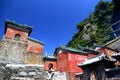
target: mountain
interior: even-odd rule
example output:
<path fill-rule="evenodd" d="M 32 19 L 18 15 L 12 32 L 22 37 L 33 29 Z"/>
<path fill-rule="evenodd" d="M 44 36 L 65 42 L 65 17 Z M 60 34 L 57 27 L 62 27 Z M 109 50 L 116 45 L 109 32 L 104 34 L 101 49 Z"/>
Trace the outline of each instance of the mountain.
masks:
<path fill-rule="evenodd" d="M 111 27 L 110 26 L 113 13 L 114 4 L 111 2 L 100 1 L 97 5 L 96 4 L 95 11 L 92 13 L 91 13 L 89 17 L 82 21 L 83 22 L 78 23 L 76 27 L 78 31 L 77 33 L 73 35 L 72 39 L 68 42 L 67 46 L 70 47 L 77 48 L 78 46 L 79 45 L 84 47 L 88 46 L 88 43 L 92 41 L 93 41 L 98 45 L 102 45 L 114 38 L 113 34 L 111 30 Z"/>

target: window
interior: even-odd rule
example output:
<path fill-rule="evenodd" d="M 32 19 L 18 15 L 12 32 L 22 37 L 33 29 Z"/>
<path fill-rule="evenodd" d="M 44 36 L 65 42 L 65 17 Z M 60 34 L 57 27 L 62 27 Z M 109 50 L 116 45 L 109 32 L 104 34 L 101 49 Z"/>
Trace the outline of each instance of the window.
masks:
<path fill-rule="evenodd" d="M 14 38 L 16 40 L 20 40 L 20 35 L 18 34 L 16 34 Z"/>

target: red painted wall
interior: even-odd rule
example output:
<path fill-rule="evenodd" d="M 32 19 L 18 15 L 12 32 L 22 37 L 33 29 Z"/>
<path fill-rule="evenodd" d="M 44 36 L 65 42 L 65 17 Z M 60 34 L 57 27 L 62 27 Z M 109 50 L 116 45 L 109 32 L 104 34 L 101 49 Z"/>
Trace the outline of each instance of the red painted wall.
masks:
<path fill-rule="evenodd" d="M 57 62 L 55 61 L 45 61 L 44 66 L 45 71 L 49 71 L 49 65 L 52 64 L 53 64 L 53 68 L 55 72 L 56 71 L 58 70 L 57 66 Z"/>
<path fill-rule="evenodd" d="M 77 54 L 68 52 L 64 53 L 66 52 L 61 52 L 63 53 L 58 54 L 57 58 L 58 70 L 64 70 L 66 72 L 78 72 L 76 73 L 81 72 L 82 72 L 82 69 L 81 68 L 77 66 L 77 64 L 83 61 L 88 57 L 86 56 L 81 54 Z"/>
<path fill-rule="evenodd" d="M 62 72 L 69 72 L 68 57 L 68 53 L 62 52 L 61 53 L 57 55 L 57 60 L 58 70 Z"/>
<path fill-rule="evenodd" d="M 69 72 L 78 72 L 76 73 L 82 72 L 82 69 L 76 65 L 79 64 L 81 62 L 82 62 L 88 57 L 85 55 L 72 53 L 69 52 L 68 55 L 68 61 L 69 65 L 68 63 L 69 67 Z"/>
<path fill-rule="evenodd" d="M 10 39 L 14 38 L 15 35 L 18 34 L 20 35 L 20 39 L 24 41 L 28 41 L 28 33 L 24 32 L 14 29 L 10 28 L 7 28 L 5 36 L 7 38 L 12 38 Z"/>
<path fill-rule="evenodd" d="M 38 43 L 28 40 L 28 52 L 39 53 L 43 53 L 44 49 L 44 45 Z"/>
<path fill-rule="evenodd" d="M 80 54 L 69 52 L 62 52 L 58 54 L 57 57 L 58 70 L 62 72 L 68 72 L 69 74 L 69 76 L 70 80 L 76 80 L 76 73 L 81 73 L 82 71 L 82 69 L 81 68 L 77 66 L 77 64 L 85 60 L 87 57 L 86 55 Z"/>

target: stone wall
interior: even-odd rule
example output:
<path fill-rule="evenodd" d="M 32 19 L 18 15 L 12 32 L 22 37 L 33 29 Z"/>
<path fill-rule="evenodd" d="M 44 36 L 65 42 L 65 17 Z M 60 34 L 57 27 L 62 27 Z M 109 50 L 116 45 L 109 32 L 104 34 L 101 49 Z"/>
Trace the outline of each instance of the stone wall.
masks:
<path fill-rule="evenodd" d="M 27 52 L 27 44 L 23 41 L 19 41 L 11 39 L 5 39 L 7 38 L 3 39 L 0 43 L 0 60 L 7 61 L 11 63 L 11 62 L 14 63 L 24 63 L 26 58 Z"/>
<path fill-rule="evenodd" d="M 0 80 L 46 80 L 46 73 L 45 73 L 43 65 L 36 65 L 22 64 L 15 64 L 1 63 L 0 61 Z"/>
<path fill-rule="evenodd" d="M 11 64 L 3 62 L 0 61 L 0 80 L 46 80 L 51 79 L 51 75 L 52 77 L 52 79 L 55 80 L 69 80 L 69 73 L 63 72 L 65 73 L 60 73 L 59 71 L 48 73 L 50 72 L 44 71 L 44 65 L 29 64 L 13 64 L 13 63 Z"/>
<path fill-rule="evenodd" d="M 43 54 L 33 53 L 28 53 L 26 57 L 26 63 L 31 64 L 43 64 Z"/>
<path fill-rule="evenodd" d="M 11 73 L 10 77 L 10 80 L 45 80 L 46 79 L 44 75 L 45 71 L 44 73 L 44 69 L 43 65 L 37 65 L 33 64 L 35 65 L 23 64 L 6 64 L 6 68 L 10 70 L 10 75 Z"/>

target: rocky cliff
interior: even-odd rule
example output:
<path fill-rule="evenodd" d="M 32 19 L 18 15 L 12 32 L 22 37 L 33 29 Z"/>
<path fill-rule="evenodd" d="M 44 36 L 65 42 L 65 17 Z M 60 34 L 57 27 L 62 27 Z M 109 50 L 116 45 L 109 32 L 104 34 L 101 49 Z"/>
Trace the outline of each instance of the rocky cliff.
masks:
<path fill-rule="evenodd" d="M 75 34 L 74 35 L 70 41 L 68 42 L 67 46 L 77 48 L 78 44 L 79 45 L 86 47 L 90 41 L 94 41 L 95 42 L 99 45 L 101 45 L 114 38 L 113 34 L 110 27 L 111 21 L 113 16 L 113 12 L 114 4 L 111 2 L 107 2 L 101 1 L 96 5 L 95 10 L 94 12 L 90 14 L 90 16 L 86 19 L 79 23 L 78 24 L 76 27 L 78 30 L 79 31 Z"/>

